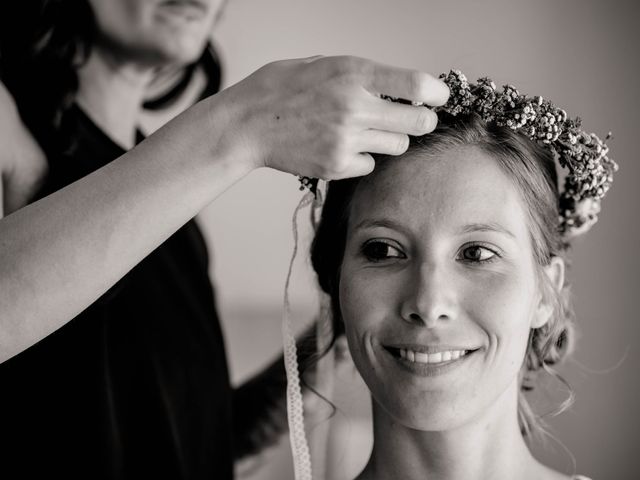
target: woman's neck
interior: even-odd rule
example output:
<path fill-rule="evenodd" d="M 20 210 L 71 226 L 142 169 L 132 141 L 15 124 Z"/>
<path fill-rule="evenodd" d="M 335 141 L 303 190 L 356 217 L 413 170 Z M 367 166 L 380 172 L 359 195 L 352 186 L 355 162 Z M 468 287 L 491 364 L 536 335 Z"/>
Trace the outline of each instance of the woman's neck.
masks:
<path fill-rule="evenodd" d="M 399 424 L 374 402 L 374 448 L 368 464 L 357 480 L 386 480 L 401 478 L 405 480 L 460 480 L 472 478 L 490 478 L 494 480 L 545 478 L 552 472 L 533 458 L 519 430 L 517 419 L 517 389 L 511 387 L 483 416 L 452 430 L 428 432 L 411 429 Z"/>
<path fill-rule="evenodd" d="M 79 71 L 79 88 L 77 98 L 77 103 L 106 134 L 118 144 L 127 149 L 135 145 L 137 127 L 144 97 L 146 87 L 152 76 L 153 72 L 151 68 L 121 61 L 115 56 L 96 46 L 85 65 Z"/>

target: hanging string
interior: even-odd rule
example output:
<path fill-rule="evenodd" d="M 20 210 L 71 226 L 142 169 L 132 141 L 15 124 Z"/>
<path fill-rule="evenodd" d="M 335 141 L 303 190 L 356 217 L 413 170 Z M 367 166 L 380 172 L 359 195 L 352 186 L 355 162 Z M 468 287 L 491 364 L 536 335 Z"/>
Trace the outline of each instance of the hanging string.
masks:
<path fill-rule="evenodd" d="M 284 360 L 287 379 L 287 408 L 290 442 L 292 451 L 295 480 L 312 480 L 312 470 L 310 453 L 304 427 L 304 413 L 296 346 L 291 317 L 289 295 L 289 288 L 294 262 L 297 254 L 298 244 L 297 217 L 300 210 L 313 203 L 316 199 L 313 193 L 307 192 L 300 201 L 294 212 L 292 223 L 294 242 L 294 246 L 285 284 L 282 329 L 284 352 Z"/>

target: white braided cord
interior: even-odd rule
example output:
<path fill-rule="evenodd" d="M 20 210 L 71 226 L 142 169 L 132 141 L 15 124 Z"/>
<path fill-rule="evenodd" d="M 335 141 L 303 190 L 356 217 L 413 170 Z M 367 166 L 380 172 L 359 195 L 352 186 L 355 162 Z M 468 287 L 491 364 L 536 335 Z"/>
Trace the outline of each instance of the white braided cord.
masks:
<path fill-rule="evenodd" d="M 287 408 L 290 442 L 292 451 L 295 480 L 312 480 L 312 472 L 310 452 L 304 428 L 304 412 L 297 356 L 297 351 L 290 311 L 289 288 L 294 262 L 297 254 L 298 243 L 297 219 L 299 211 L 313 202 L 314 196 L 311 192 L 307 192 L 300 201 L 294 212 L 292 223 L 294 240 L 294 247 L 285 283 L 282 328 L 284 351 L 284 360 L 287 379 Z"/>

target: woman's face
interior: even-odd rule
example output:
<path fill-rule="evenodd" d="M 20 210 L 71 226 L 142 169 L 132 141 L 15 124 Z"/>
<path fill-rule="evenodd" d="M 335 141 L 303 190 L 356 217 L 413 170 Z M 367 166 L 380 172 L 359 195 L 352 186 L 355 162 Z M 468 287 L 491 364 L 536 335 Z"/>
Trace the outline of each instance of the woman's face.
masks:
<path fill-rule="evenodd" d="M 162 66 L 167 64 L 192 62 L 199 57 L 211 33 L 215 17 L 225 0 L 89 0 L 95 15 L 98 27 L 98 45 L 114 54 L 125 59 L 149 64 L 153 66 Z"/>
<path fill-rule="evenodd" d="M 345 251 L 340 277 L 340 306 L 352 355 L 375 400 L 394 420 L 414 429 L 433 431 L 452 429 L 477 417 L 500 399 L 517 393 L 519 371 L 523 361 L 530 329 L 544 325 L 549 316 L 537 287 L 536 270 L 525 210 L 516 188 L 502 172 L 495 160 L 475 147 L 463 147 L 438 154 L 410 153 L 399 159 L 391 159 L 358 186 L 351 206 Z"/>

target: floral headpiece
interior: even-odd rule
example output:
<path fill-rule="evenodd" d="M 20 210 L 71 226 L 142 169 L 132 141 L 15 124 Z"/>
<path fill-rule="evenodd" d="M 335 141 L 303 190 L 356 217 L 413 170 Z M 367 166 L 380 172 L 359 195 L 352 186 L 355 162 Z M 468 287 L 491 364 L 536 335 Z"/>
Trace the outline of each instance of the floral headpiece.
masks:
<path fill-rule="evenodd" d="M 595 134 L 582 131 L 580 118 L 569 119 L 565 111 L 539 96 L 530 97 L 520 94 L 512 85 L 506 85 L 499 92 L 491 79 L 484 77 L 479 79 L 476 84 L 470 83 L 460 70 L 453 70 L 439 76 L 450 89 L 450 97 L 445 105 L 433 108 L 434 112 L 445 112 L 453 116 L 476 113 L 485 122 L 508 128 L 524 135 L 551 151 L 561 166 L 568 169 L 559 201 L 559 229 L 564 238 L 568 240 L 587 231 L 597 220 L 601 202 L 612 182 L 614 173 L 618 168 L 616 162 L 608 157 L 609 147 Z M 315 181 L 306 177 L 301 177 L 302 186 L 314 190 Z M 386 96 L 382 97 L 395 102 L 399 99 Z M 611 138 L 609 133 L 604 141 Z"/>
<path fill-rule="evenodd" d="M 476 113 L 486 122 L 509 128 L 522 134 L 551 151 L 562 167 L 567 169 L 563 190 L 560 195 L 559 206 L 559 228 L 562 235 L 568 239 L 585 232 L 597 221 L 601 200 L 609 189 L 613 179 L 613 174 L 618 168 L 617 163 L 608 157 L 609 147 L 595 134 L 582 131 L 580 118 L 569 119 L 565 111 L 539 96 L 530 97 L 520 94 L 512 85 L 504 85 L 502 92 L 498 92 L 494 83 L 487 77 L 478 79 L 477 84 L 469 83 L 464 74 L 457 70 L 439 76 L 450 88 L 450 98 L 444 106 L 435 108 L 435 112 L 446 112 L 453 116 Z M 611 138 L 609 133 L 605 140 Z"/>

